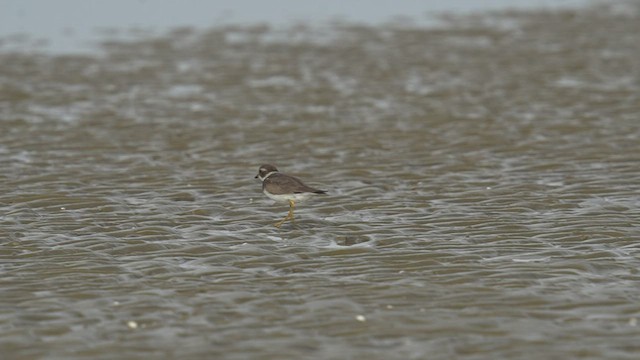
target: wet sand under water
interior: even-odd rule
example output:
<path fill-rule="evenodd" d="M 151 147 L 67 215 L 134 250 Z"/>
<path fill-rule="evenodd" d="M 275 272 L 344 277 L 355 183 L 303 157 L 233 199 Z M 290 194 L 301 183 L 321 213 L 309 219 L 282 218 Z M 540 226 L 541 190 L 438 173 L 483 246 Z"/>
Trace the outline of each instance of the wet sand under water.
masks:
<path fill-rule="evenodd" d="M 423 29 L 397 23 L 372 27 L 346 23 L 306 27 L 231 26 L 206 30 L 180 29 L 161 37 L 125 42 L 105 42 L 101 54 L 80 56 L 0 52 L 0 314 L 0 351 L 5 359 L 137 359 L 146 358 L 305 359 L 462 359 L 531 358 L 635 359 L 640 351 L 640 244 L 640 41 L 640 8 L 631 5 L 625 13 L 602 7 L 573 10 L 512 12 L 444 18 L 439 25 Z M 254 178 L 261 163 L 271 163 L 331 195 L 298 205 L 295 225 L 271 226 L 286 214 L 287 206 L 271 204 Z"/>

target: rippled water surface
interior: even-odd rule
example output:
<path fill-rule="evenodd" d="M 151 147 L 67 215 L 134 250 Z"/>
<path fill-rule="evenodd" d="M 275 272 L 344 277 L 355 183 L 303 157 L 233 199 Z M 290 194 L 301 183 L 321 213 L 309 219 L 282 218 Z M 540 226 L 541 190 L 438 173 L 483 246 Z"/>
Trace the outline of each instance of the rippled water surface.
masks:
<path fill-rule="evenodd" d="M 101 54 L 77 56 L 0 52 L 0 348 L 4 359 L 147 359 L 151 358 L 302 359 L 511 359 L 636 359 L 640 350 L 640 80 L 640 9 L 631 5 L 627 8 L 513 12 L 448 18 L 430 29 L 397 23 L 374 27 L 353 25 L 271 27 L 255 26 L 175 30 L 163 37 L 105 43 Z M 296 223 L 272 227 L 288 210 L 263 196 L 255 176 L 261 163 L 271 163 L 331 195 L 298 205 Z"/>

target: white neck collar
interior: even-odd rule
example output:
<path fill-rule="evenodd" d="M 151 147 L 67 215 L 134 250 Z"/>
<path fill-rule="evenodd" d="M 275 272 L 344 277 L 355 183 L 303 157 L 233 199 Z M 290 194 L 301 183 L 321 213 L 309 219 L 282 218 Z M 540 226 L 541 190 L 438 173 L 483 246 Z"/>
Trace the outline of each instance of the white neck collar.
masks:
<path fill-rule="evenodd" d="M 277 173 L 277 171 L 272 171 L 268 173 L 263 177 L 260 177 L 261 181 L 263 181 L 275 173 Z"/>

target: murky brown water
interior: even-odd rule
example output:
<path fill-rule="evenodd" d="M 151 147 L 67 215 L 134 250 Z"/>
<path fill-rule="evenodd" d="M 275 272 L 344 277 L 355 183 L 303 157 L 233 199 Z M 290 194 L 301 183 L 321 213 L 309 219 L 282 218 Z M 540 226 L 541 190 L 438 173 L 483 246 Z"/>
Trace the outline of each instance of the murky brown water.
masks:
<path fill-rule="evenodd" d="M 397 24 L 372 28 L 339 23 L 327 28 L 297 26 L 285 30 L 258 26 L 201 30 L 180 29 L 162 38 L 106 44 L 102 56 L 63 56 L 0 52 L 0 213 L 0 349 L 4 359 L 147 359 L 151 358 L 302 359 L 495 359 L 500 358 L 571 359 L 636 359 L 640 351 L 640 115 L 640 9 L 623 12 L 597 8 L 577 11 L 516 13 L 455 18 L 429 30 Z M 264 161 L 330 192 L 330 196 L 299 205 L 296 225 L 272 226 L 288 209 L 265 198 L 254 175 Z"/>

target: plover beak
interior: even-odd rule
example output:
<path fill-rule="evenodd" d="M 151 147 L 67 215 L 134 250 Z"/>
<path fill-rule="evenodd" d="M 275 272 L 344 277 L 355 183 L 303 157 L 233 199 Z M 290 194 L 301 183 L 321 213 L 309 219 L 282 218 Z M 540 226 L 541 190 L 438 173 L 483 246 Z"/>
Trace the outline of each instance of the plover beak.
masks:
<path fill-rule="evenodd" d="M 258 178 L 260 176 L 258 175 L 257 175 L 253 178 Z"/>

